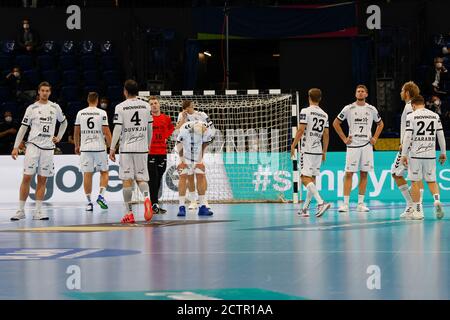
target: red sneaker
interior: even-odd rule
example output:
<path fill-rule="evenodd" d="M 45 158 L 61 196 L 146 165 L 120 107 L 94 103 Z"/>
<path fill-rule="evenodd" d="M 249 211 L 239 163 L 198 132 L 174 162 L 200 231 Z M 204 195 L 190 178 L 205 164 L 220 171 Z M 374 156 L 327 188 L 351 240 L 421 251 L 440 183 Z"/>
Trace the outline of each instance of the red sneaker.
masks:
<path fill-rule="evenodd" d="M 125 224 L 130 223 L 135 223 L 135 221 L 134 216 L 132 212 L 127 213 L 129 214 L 125 214 L 121 221 L 121 223 Z"/>
<path fill-rule="evenodd" d="M 153 215 L 152 205 L 150 199 L 148 198 L 146 198 L 144 202 L 145 211 L 144 216 L 144 217 L 146 221 L 150 221 L 152 219 Z"/>

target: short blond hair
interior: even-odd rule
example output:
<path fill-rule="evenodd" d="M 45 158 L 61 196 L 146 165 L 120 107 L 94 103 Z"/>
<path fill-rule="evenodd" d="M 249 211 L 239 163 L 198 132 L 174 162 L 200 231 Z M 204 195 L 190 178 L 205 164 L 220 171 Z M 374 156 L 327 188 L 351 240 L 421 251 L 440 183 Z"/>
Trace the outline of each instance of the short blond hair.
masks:
<path fill-rule="evenodd" d="M 319 103 L 321 101 L 322 97 L 322 93 L 320 89 L 316 88 L 312 88 L 308 91 L 308 95 L 311 101 L 315 103 Z"/>
<path fill-rule="evenodd" d="M 408 93 L 411 99 L 419 95 L 420 94 L 420 90 L 418 86 L 412 81 L 408 81 L 410 82 L 406 82 L 403 86 L 403 90 Z"/>

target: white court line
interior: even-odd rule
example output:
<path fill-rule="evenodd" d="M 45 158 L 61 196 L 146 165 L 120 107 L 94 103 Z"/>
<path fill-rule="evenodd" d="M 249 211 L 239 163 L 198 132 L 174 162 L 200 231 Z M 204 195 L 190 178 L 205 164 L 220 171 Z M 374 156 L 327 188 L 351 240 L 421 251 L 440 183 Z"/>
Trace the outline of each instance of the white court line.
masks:
<path fill-rule="evenodd" d="M 342 253 L 350 253 L 354 254 L 369 253 L 371 254 L 376 253 L 387 253 L 391 254 L 395 253 L 406 254 L 450 254 L 450 251 L 397 251 L 375 250 L 331 250 L 327 251 L 315 250 L 309 251 L 303 250 L 298 251 L 213 251 L 209 252 L 201 251 L 179 251 L 157 252 L 141 253 L 144 255 L 159 255 L 172 254 L 177 255 L 200 254 L 234 254 L 285 254 L 306 253 L 310 253 L 314 254 L 319 253 L 331 254 Z"/>

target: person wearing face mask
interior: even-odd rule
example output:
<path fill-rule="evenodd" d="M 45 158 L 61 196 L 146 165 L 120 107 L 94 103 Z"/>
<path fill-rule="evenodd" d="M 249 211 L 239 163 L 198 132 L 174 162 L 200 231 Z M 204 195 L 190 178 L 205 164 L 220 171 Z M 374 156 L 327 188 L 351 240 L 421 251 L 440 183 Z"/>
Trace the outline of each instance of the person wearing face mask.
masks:
<path fill-rule="evenodd" d="M 431 89 L 432 94 L 439 95 L 446 95 L 447 93 L 444 89 L 442 85 L 444 81 L 448 75 L 448 71 L 447 70 L 443 64 L 443 59 L 440 57 L 436 57 L 434 60 L 434 69 L 429 76 L 432 88 Z"/>
<path fill-rule="evenodd" d="M 437 96 L 432 96 L 431 99 L 427 104 L 428 109 L 436 113 L 440 116 L 442 116 L 442 106 L 441 108 L 442 103 L 441 99 Z"/>
<path fill-rule="evenodd" d="M 30 19 L 26 18 L 22 20 L 22 26 L 19 32 L 17 41 L 19 48 L 23 51 L 27 53 L 30 53 L 35 52 L 39 44 L 39 36 L 37 32 L 33 29 L 31 27 L 30 23 Z"/>
<path fill-rule="evenodd" d="M 21 71 L 19 67 L 16 66 L 12 68 L 10 73 L 6 76 L 5 81 L 6 85 L 10 88 L 12 94 L 17 100 L 17 102 L 24 104 L 28 104 L 32 103 L 35 97 L 36 92 L 31 83 L 27 79 L 23 77 Z"/>
<path fill-rule="evenodd" d="M 102 97 L 100 100 L 99 104 L 99 108 L 105 111 L 106 111 L 108 118 L 108 123 L 112 125 L 114 121 L 113 116 L 114 118 L 114 108 L 108 108 L 109 106 L 109 101 L 107 97 Z"/>
<path fill-rule="evenodd" d="M 17 130 L 18 126 L 17 122 L 13 120 L 12 112 L 8 111 L 5 111 L 1 120 L 0 121 L 0 154 L 9 154 L 13 148 L 15 137 Z"/>

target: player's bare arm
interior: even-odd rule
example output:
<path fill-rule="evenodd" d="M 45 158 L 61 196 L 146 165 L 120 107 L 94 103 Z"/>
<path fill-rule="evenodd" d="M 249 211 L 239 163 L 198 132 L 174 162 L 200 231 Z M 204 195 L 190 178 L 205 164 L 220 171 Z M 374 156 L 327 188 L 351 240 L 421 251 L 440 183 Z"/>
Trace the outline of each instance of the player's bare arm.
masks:
<path fill-rule="evenodd" d="M 108 126 L 103 126 L 102 129 L 103 134 L 105 138 L 107 147 L 109 148 L 111 147 L 112 137 L 111 132 Z"/>
<path fill-rule="evenodd" d="M 186 111 L 182 111 L 182 118 L 180 120 L 176 125 L 175 130 L 176 130 L 180 129 L 182 125 L 186 123 L 187 119 L 187 113 Z"/>
<path fill-rule="evenodd" d="M 377 124 L 376 131 L 373 137 L 371 138 L 370 143 L 373 145 L 375 145 L 384 127 L 384 124 L 382 120 L 380 120 Z"/>
<path fill-rule="evenodd" d="M 333 126 L 336 132 L 344 143 L 347 145 L 351 144 L 352 140 L 352 138 L 349 134 L 348 138 L 343 131 L 342 126 L 341 128 L 342 121 L 337 118 L 335 118 L 335 120 L 333 122 Z"/>
<path fill-rule="evenodd" d="M 28 129 L 28 126 L 22 125 L 21 126 L 16 136 L 16 137 L 13 149 L 11 153 L 12 158 L 15 160 L 16 160 L 19 154 L 19 147 L 23 140 Z"/>
<path fill-rule="evenodd" d="M 297 133 L 291 146 L 291 157 L 292 159 L 295 155 L 295 152 L 297 145 L 301 139 L 304 133 L 306 128 L 306 124 L 300 124 L 298 127 Z"/>
<path fill-rule="evenodd" d="M 74 136 L 75 150 L 75 154 L 80 155 L 80 125 L 75 125 L 74 128 Z"/>
<path fill-rule="evenodd" d="M 324 162 L 326 159 L 326 154 L 328 149 L 329 143 L 329 129 L 327 128 L 325 128 L 323 134 L 323 139 L 322 156 L 322 161 Z"/>

